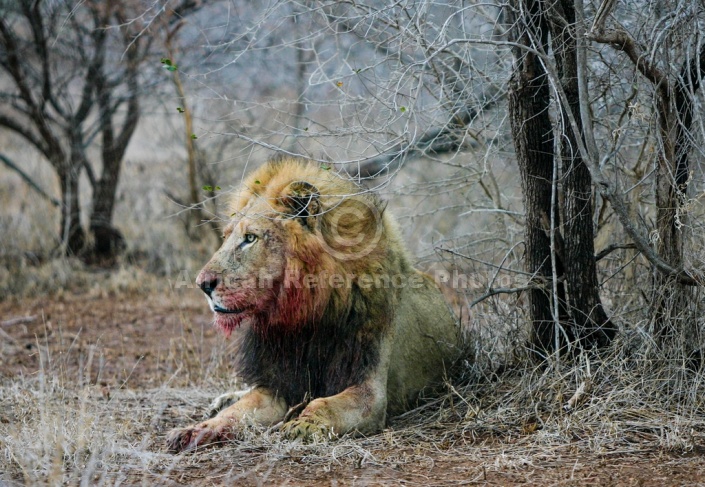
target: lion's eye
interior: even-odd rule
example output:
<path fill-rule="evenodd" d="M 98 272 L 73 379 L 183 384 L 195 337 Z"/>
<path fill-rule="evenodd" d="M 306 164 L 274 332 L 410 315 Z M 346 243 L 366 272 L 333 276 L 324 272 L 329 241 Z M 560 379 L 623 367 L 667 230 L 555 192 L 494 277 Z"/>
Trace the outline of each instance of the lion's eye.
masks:
<path fill-rule="evenodd" d="M 239 246 L 240 249 L 244 249 L 244 248 L 249 246 L 256 241 L 258 237 L 254 234 L 248 233 L 243 236 L 243 240 Z"/>

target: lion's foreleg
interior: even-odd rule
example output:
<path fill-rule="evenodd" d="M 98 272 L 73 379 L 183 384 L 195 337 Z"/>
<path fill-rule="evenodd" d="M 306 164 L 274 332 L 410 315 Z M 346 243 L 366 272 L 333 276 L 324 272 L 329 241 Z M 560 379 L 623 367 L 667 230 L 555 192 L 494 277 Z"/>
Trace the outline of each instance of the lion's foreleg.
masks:
<path fill-rule="evenodd" d="M 388 355 L 386 347 L 382 346 L 382 359 L 376 370 L 371 371 L 367 379 L 362 383 L 349 387 L 338 394 L 313 400 L 297 418 L 285 424 L 282 429 L 285 435 L 293 440 L 299 438 L 307 441 L 314 439 L 331 439 L 352 432 L 364 434 L 377 432 L 384 427 L 386 417 L 387 397 Z"/>
<path fill-rule="evenodd" d="M 292 439 L 302 438 L 306 441 L 314 439 L 331 439 L 353 431 L 364 434 L 378 431 L 384 426 L 386 413 L 386 392 L 373 381 L 368 381 L 362 384 L 350 387 L 336 395 L 317 399 L 311 402 L 304 410 L 299 417 L 283 425 L 283 431 L 286 436 Z"/>
<path fill-rule="evenodd" d="M 253 389 L 249 388 L 249 389 L 228 392 L 217 397 L 212 401 L 207 411 L 204 415 L 203 419 L 206 420 L 214 417 L 223 410 L 234 404 L 248 394 Z"/>
<path fill-rule="evenodd" d="M 168 449 L 173 452 L 186 451 L 215 442 L 236 439 L 244 427 L 248 425 L 267 425 L 275 423 L 281 420 L 287 412 L 285 401 L 272 393 L 269 389 L 258 387 L 246 394 L 235 403 L 219 412 L 216 416 L 208 420 L 189 427 L 175 429 L 168 433 L 166 441 Z"/>

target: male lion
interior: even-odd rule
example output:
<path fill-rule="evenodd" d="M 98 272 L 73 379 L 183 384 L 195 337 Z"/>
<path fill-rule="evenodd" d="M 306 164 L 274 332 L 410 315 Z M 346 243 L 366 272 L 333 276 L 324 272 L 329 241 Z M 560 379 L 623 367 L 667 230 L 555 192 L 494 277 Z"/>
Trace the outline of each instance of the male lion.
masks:
<path fill-rule="evenodd" d="M 460 339 L 458 327 L 433 279 L 413 268 L 395 224 L 379 199 L 344 177 L 304 159 L 281 157 L 266 164 L 244 181 L 235 199 L 233 219 L 224 230 L 224 243 L 200 273 L 196 282 L 207 296 L 217 324 L 227 336 L 238 326 L 245 326 L 238 354 L 238 372 L 253 388 L 233 404 L 220 411 L 215 417 L 193 426 L 172 430 L 166 438 L 170 451 L 182 451 L 218 441 L 237 438 L 247 424 L 271 425 L 289 418 L 288 409 L 311 399 L 299 416 L 285 422 L 281 429 L 288 438 L 332 438 L 350 432 L 365 434 L 379 431 L 385 424 L 386 414 L 396 415 L 412 407 L 422 389 L 440 380 L 450 362 L 456 357 Z"/>

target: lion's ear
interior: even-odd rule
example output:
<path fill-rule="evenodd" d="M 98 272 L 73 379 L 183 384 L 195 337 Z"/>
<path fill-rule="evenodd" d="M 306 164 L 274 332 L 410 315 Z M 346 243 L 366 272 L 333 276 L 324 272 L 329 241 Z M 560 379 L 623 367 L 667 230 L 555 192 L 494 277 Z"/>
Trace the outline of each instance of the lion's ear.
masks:
<path fill-rule="evenodd" d="M 319 198 L 320 194 L 317 188 L 308 182 L 302 181 L 295 181 L 290 184 L 284 192 L 282 199 L 283 204 L 290 210 L 290 215 L 294 218 L 299 219 L 303 224 L 311 229 L 314 229 L 315 218 L 320 212 L 321 208 Z"/>

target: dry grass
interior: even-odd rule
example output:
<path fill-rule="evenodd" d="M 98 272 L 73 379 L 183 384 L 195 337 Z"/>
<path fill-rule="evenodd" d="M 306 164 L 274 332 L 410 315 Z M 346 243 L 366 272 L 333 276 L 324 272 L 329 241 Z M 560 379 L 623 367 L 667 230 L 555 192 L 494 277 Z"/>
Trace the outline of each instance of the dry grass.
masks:
<path fill-rule="evenodd" d="M 192 353 L 172 353 L 173 373 L 164 373 L 160 387 L 107 389 L 91 380 L 91 359 L 85 355 L 78 370 L 70 364 L 79 352 L 75 341 L 65 341 L 63 349 L 51 351 L 47 336 L 36 341 L 41 364 L 36 375 L 4 379 L 0 385 L 0 481 L 10 485 L 216 484 L 260 485 L 291 477 L 290 483 L 304 485 L 321 478 L 343 479 L 355 474 L 394 481 L 393 472 L 405 472 L 422 485 L 449 485 L 454 472 L 422 478 L 437 465 L 460 465 L 474 473 L 478 482 L 489 473 L 515 472 L 541 465 L 570 466 L 570 461 L 588 463 L 593 459 L 661 452 L 685 453 L 696 451 L 705 439 L 702 374 L 695 370 L 677 378 L 665 376 L 663 367 L 645 363 L 643 337 L 633 334 L 622 337 L 604 357 L 581 355 L 573 366 L 566 361 L 546 367 L 530 367 L 522 349 L 511 351 L 515 358 L 495 359 L 505 367 L 501 373 L 492 373 L 490 362 L 461 365 L 442 396 L 392 421 L 389 429 L 368 438 L 344 438 L 337 442 L 307 445 L 282 439 L 277 431 L 250 430 L 243 441 L 184 455 L 165 454 L 162 440 L 167 429 L 199 419 L 211 399 L 224 390 L 237 387 L 230 374 L 227 346 L 218 347 L 204 360 Z M 185 384 L 172 379 L 186 371 L 191 379 Z M 664 394 L 665 387 L 675 394 Z"/>

